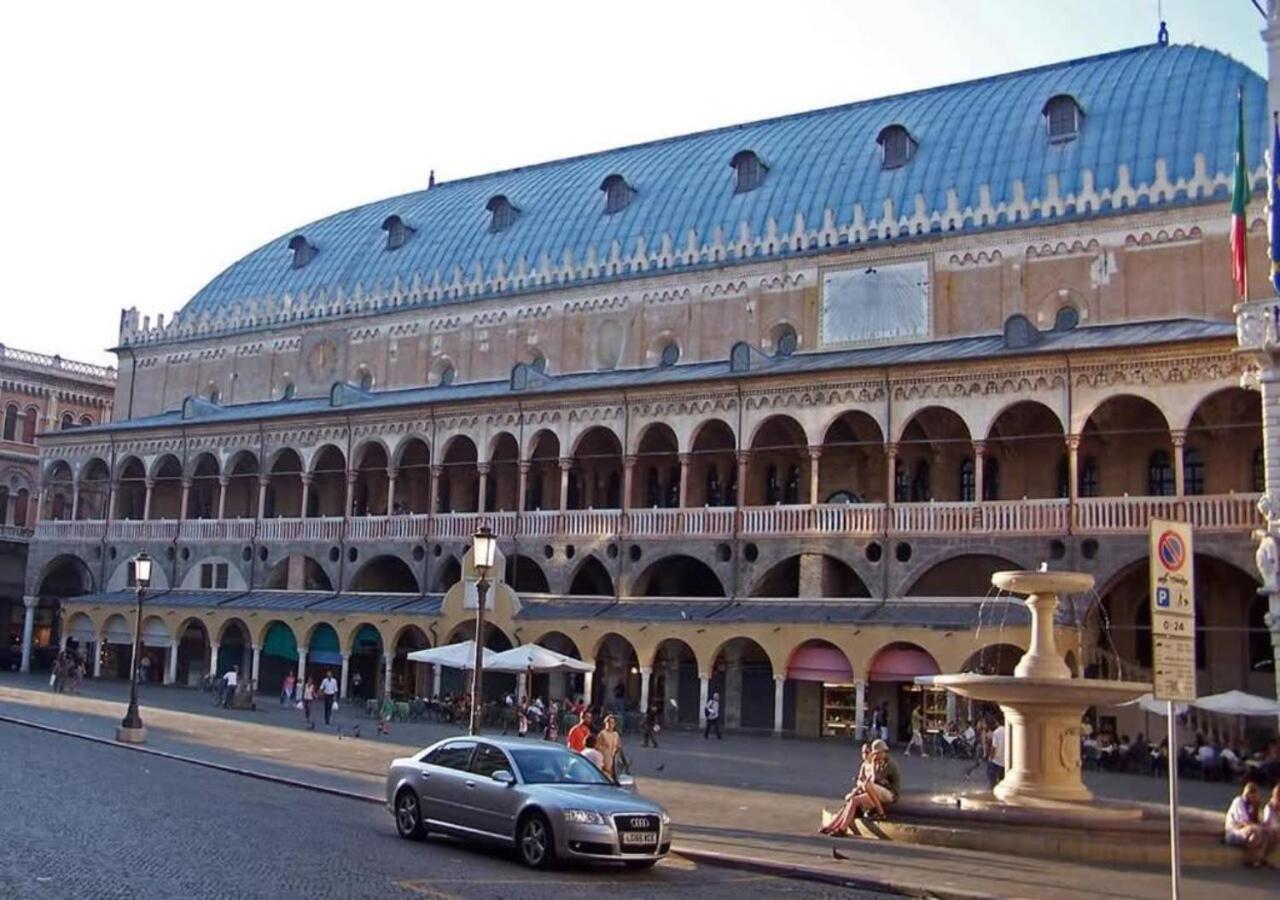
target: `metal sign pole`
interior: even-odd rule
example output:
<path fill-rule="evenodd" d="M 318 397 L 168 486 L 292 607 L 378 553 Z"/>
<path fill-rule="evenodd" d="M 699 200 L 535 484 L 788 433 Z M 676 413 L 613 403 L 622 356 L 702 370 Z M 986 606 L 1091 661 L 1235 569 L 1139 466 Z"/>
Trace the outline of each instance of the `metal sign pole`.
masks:
<path fill-rule="evenodd" d="M 1180 842 L 1178 784 L 1178 761 L 1177 726 L 1175 716 L 1174 701 L 1167 701 L 1167 718 L 1168 766 L 1169 774 L 1170 839 L 1171 863 L 1171 900 L 1180 900 Z"/>

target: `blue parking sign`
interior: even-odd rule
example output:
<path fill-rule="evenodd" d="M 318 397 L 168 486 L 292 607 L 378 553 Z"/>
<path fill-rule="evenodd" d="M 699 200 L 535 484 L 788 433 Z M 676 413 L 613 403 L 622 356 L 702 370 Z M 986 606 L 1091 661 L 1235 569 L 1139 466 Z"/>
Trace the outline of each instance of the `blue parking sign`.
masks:
<path fill-rule="evenodd" d="M 1170 608 L 1171 604 L 1171 595 L 1170 590 L 1166 587 L 1158 587 L 1156 593 L 1156 606 L 1159 608 Z"/>

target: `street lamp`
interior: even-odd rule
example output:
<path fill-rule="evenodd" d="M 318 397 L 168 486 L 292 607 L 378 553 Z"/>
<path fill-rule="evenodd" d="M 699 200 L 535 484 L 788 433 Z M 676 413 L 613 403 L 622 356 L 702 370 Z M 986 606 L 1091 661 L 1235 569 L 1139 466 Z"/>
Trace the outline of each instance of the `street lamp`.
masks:
<path fill-rule="evenodd" d="M 472 564 L 478 575 L 477 586 L 477 604 L 475 634 L 475 653 L 473 671 L 469 734 L 479 735 L 482 715 L 482 684 L 486 595 L 489 587 L 487 576 L 495 561 L 497 539 L 488 526 L 484 526 L 473 536 Z"/>
<path fill-rule="evenodd" d="M 117 730 L 116 740 L 133 744 L 145 742 L 146 730 L 140 716 L 138 704 L 138 693 L 139 659 L 141 647 L 141 631 L 143 604 L 145 592 L 150 583 L 152 571 L 152 559 L 144 552 L 140 552 L 133 560 L 134 577 L 136 588 L 136 604 L 135 625 L 132 649 L 130 681 L 130 702 L 125 716 Z"/>

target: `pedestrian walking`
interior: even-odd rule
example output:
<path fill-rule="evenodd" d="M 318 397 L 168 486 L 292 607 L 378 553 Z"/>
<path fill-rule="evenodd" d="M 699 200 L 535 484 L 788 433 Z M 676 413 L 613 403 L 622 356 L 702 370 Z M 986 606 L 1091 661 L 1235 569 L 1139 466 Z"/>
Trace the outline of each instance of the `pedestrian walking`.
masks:
<path fill-rule="evenodd" d="M 560 708 L 557 701 L 552 701 L 547 712 L 547 720 L 544 735 L 544 739 L 552 742 L 558 742 Z"/>
<path fill-rule="evenodd" d="M 928 757 L 924 739 L 924 716 L 920 706 L 916 706 L 911 713 L 911 736 L 904 755 L 910 756 L 913 749 L 917 749 L 922 757 Z"/>
<path fill-rule="evenodd" d="M 616 781 L 617 762 L 622 750 L 621 736 L 618 730 L 618 724 L 616 716 L 612 714 L 607 714 L 604 720 L 604 728 L 596 736 L 596 749 L 602 754 L 602 763 L 601 767 L 605 774 Z"/>
<path fill-rule="evenodd" d="M 529 725 L 528 706 L 527 699 L 522 697 L 517 710 L 517 735 L 522 738 L 526 737 L 529 729 Z"/>
<path fill-rule="evenodd" d="M 643 746 L 647 748 L 651 744 L 656 750 L 658 747 L 658 735 L 661 729 L 661 725 L 659 721 L 659 706 L 655 703 L 651 703 L 645 712 L 642 728 L 643 732 Z"/>
<path fill-rule="evenodd" d="M 360 671 L 354 671 L 351 676 L 351 685 L 350 689 L 351 697 L 357 699 L 363 698 L 362 677 Z"/>
<path fill-rule="evenodd" d="M 223 677 L 222 699 L 221 703 L 224 708 L 230 708 L 238 687 L 238 666 L 233 666 Z"/>
<path fill-rule="evenodd" d="M 326 675 L 320 686 L 324 708 L 324 720 L 327 727 L 331 722 L 331 718 L 334 707 L 337 702 L 338 688 L 337 682 L 333 675 L 331 670 L 327 670 Z"/>
<path fill-rule="evenodd" d="M 887 743 L 890 739 L 889 716 L 889 710 L 888 701 L 882 701 L 879 708 L 880 716 L 880 732 L 879 737 Z"/>
<path fill-rule="evenodd" d="M 152 664 L 149 656 L 143 655 L 139 663 L 140 669 L 140 682 L 145 683 L 150 680 L 150 672 Z"/>
<path fill-rule="evenodd" d="M 585 709 L 580 713 L 579 722 L 570 729 L 567 735 L 567 747 L 576 752 L 581 753 L 585 746 L 586 739 L 591 733 L 591 721 L 592 715 L 590 710 Z"/>
<path fill-rule="evenodd" d="M 296 678 L 293 670 L 290 670 L 283 680 L 280 701 L 283 707 L 293 701 L 296 682 Z"/>
<path fill-rule="evenodd" d="M 974 771 L 983 766 L 988 758 L 990 740 L 988 723 L 985 716 L 978 721 L 972 742 L 973 761 L 963 774 L 966 779 L 970 777 Z"/>
<path fill-rule="evenodd" d="M 79 693 L 85 670 L 85 664 L 83 659 L 78 652 L 71 658 L 70 677 L 70 683 L 69 688 L 74 693 Z"/>
<path fill-rule="evenodd" d="M 709 739 L 710 732 L 714 729 L 718 740 L 722 740 L 722 735 L 720 723 L 720 701 L 718 692 L 712 694 L 712 696 L 707 702 L 704 710 L 706 723 L 704 730 L 704 739 Z"/>
<path fill-rule="evenodd" d="M 302 691 L 302 700 L 299 702 L 304 713 L 304 718 L 307 730 L 314 730 L 315 726 L 312 717 L 312 704 L 315 699 L 316 693 L 316 689 L 313 681 L 309 678 L 305 684 Z"/>
<path fill-rule="evenodd" d="M 990 743 L 987 761 L 987 768 L 989 784 L 992 789 L 1002 780 L 1005 774 L 1005 724 L 1000 721 L 990 735 Z"/>

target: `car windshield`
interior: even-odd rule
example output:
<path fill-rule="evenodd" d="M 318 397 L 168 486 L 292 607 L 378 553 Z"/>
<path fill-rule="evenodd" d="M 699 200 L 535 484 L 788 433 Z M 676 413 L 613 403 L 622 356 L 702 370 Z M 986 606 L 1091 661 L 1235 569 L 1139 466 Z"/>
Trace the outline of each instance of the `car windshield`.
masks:
<path fill-rule="evenodd" d="M 510 751 L 526 784 L 560 784 L 605 785 L 611 784 L 607 777 L 588 760 L 576 753 L 558 748 L 514 749 Z"/>

